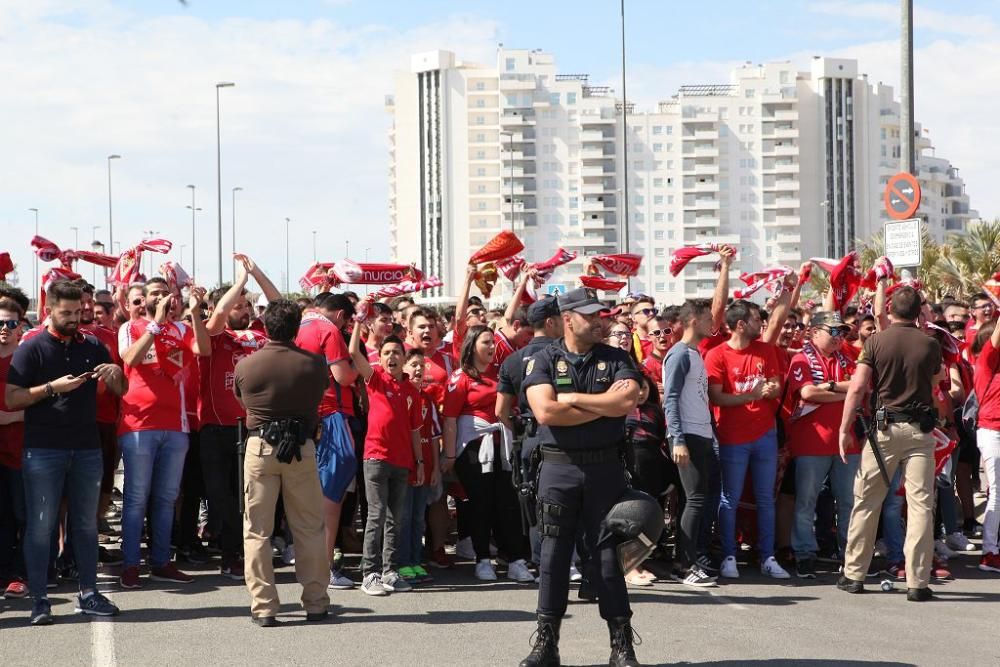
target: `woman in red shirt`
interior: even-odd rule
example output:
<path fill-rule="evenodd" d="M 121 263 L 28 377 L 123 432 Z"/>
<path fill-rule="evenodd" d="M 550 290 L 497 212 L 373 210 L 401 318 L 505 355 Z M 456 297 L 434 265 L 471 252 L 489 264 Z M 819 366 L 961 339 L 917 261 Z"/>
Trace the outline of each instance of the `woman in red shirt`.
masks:
<path fill-rule="evenodd" d="M 492 533 L 499 550 L 506 555 L 509 563 L 508 578 L 518 581 L 529 582 L 535 580 L 526 565 L 527 546 L 520 524 L 520 511 L 511 478 L 510 437 L 495 415 L 497 379 L 488 372 L 493 360 L 495 348 L 493 332 L 487 326 L 477 325 L 469 328 L 461 347 L 460 368 L 453 373 L 448 386 L 443 407 L 445 456 L 441 469 L 446 473 L 454 467 L 468 497 L 472 543 L 476 554 L 476 578 L 487 581 L 497 580 L 497 576 L 490 559 L 490 538 Z"/>

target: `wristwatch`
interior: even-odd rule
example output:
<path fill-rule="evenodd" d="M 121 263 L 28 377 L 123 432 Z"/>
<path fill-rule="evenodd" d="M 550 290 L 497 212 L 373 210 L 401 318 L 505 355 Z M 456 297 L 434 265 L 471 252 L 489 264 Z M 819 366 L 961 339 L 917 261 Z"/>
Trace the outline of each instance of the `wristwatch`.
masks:
<path fill-rule="evenodd" d="M 831 381 L 827 383 L 827 387 L 829 391 L 836 393 L 836 383 L 837 382 Z"/>

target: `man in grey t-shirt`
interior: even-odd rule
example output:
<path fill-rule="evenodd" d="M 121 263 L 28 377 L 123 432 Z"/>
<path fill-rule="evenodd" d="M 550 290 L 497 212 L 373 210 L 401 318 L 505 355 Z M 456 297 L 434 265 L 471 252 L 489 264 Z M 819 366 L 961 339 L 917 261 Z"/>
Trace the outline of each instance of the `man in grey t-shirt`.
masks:
<path fill-rule="evenodd" d="M 711 415 L 709 406 L 707 374 L 698 346 L 700 341 L 711 334 L 712 325 L 711 302 L 705 299 L 687 300 L 680 309 L 679 320 L 684 328 L 683 338 L 669 350 L 663 365 L 664 408 L 667 427 L 667 439 L 673 459 L 677 466 L 687 501 L 680 521 L 679 560 L 686 570 L 683 583 L 698 587 L 715 586 L 715 568 L 708 555 L 708 545 L 711 535 L 713 508 L 718 506 L 720 484 L 718 456 L 715 449 Z"/>

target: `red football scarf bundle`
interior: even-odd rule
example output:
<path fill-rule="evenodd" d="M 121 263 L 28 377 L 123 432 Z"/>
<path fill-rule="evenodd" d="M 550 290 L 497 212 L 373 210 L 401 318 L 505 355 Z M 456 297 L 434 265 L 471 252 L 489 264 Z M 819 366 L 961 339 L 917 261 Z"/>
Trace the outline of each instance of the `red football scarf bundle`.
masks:
<path fill-rule="evenodd" d="M 557 268 L 576 259 L 578 253 L 565 250 L 560 247 L 552 257 L 547 260 L 528 265 L 525 259 L 519 255 L 506 259 L 494 262 L 496 269 L 514 283 L 525 268 L 532 268 L 537 272 L 533 281 L 535 288 L 540 288 L 551 276 Z"/>
<path fill-rule="evenodd" d="M 887 257 L 883 256 L 876 260 L 874 265 L 865 275 L 860 285 L 866 289 L 874 291 L 879 280 L 887 278 L 891 281 L 898 281 L 899 279 L 895 272 L 892 262 Z"/>
<path fill-rule="evenodd" d="M 177 325 L 171 324 L 165 324 L 161 333 L 154 335 L 153 343 L 157 361 L 158 370 L 178 384 L 183 381 L 190 364 L 195 361 L 195 357 L 191 351 L 181 346 L 181 341 L 168 333 L 167 330 L 171 330 Z M 144 334 L 149 321 L 141 318 L 129 323 L 131 339 L 136 340 Z"/>
<path fill-rule="evenodd" d="M 596 275 L 587 275 L 579 277 L 579 281 L 584 287 L 609 291 L 619 291 L 628 284 L 624 281 L 619 281 L 608 279 L 602 276 Z"/>
<path fill-rule="evenodd" d="M 389 285 L 408 280 L 418 281 L 424 278 L 424 273 L 412 265 L 381 263 L 357 263 L 347 258 L 338 262 L 314 262 L 299 280 L 300 287 L 307 292 L 319 287 L 319 291 L 325 291 L 343 284 L 366 285 Z"/>
<path fill-rule="evenodd" d="M 834 310 L 843 311 L 861 286 L 862 276 L 857 266 L 857 251 L 853 251 L 839 261 L 825 258 L 813 258 L 809 260 L 829 273 L 830 287 L 833 293 Z"/>
<path fill-rule="evenodd" d="M 677 277 L 687 264 L 695 258 L 708 255 L 714 252 L 719 252 L 728 244 L 710 243 L 704 243 L 695 245 L 680 247 L 673 252 L 669 265 L 669 271 L 672 276 Z M 720 264 L 716 263 L 716 269 L 720 269 Z"/>
<path fill-rule="evenodd" d="M 444 282 L 434 277 L 412 281 L 404 281 L 396 285 L 390 285 L 369 294 L 357 304 L 355 311 L 355 319 L 359 322 L 364 322 L 370 317 L 372 305 L 375 301 L 384 298 L 392 298 L 441 286 Z"/>
<path fill-rule="evenodd" d="M 927 322 L 926 327 L 936 333 L 936 337 L 941 345 L 943 360 L 950 365 L 959 363 L 961 359 L 961 354 L 962 342 L 958 339 L 949 331 L 931 322 Z"/>
<path fill-rule="evenodd" d="M 149 239 L 142 242 L 123 253 L 116 263 L 113 271 L 108 280 L 109 283 L 121 287 L 127 287 L 138 280 L 140 275 L 141 257 L 143 251 L 148 251 L 165 254 L 171 250 L 173 244 L 167 239 Z"/>
<path fill-rule="evenodd" d="M 783 291 L 785 278 L 793 272 L 791 268 L 783 266 L 779 266 L 752 273 L 741 273 L 740 278 L 748 287 L 734 290 L 734 297 L 738 299 L 746 299 L 764 287 L 779 297 Z"/>
<path fill-rule="evenodd" d="M 513 232 L 506 230 L 496 235 L 469 259 L 469 265 L 475 265 L 507 259 L 516 255 L 524 249 L 524 245 Z"/>
<path fill-rule="evenodd" d="M 641 264 L 642 259 L 642 255 L 624 254 L 600 255 L 595 255 L 590 259 L 594 264 L 603 268 L 610 273 L 617 275 L 631 277 L 637 275 Z"/>
<path fill-rule="evenodd" d="M 15 267 L 8 252 L 2 252 L 0 255 L 0 281 L 5 281 L 8 274 L 14 271 Z"/>
<path fill-rule="evenodd" d="M 104 267 L 113 268 L 117 262 L 119 257 L 83 250 L 62 250 L 54 243 L 40 236 L 36 236 L 31 239 L 31 244 L 35 249 L 36 255 L 43 261 L 59 261 L 63 267 L 72 270 L 74 261 L 82 260 Z"/>
<path fill-rule="evenodd" d="M 189 287 L 195 284 L 193 280 L 179 264 L 171 261 L 168 261 L 160 266 L 160 274 L 167 280 L 169 288 L 173 292 L 177 292 L 184 287 Z"/>

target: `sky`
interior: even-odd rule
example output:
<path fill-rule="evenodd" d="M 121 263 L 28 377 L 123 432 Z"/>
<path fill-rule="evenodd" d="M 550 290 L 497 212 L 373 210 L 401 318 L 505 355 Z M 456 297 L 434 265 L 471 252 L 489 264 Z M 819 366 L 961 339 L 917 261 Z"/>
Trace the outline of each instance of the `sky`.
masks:
<path fill-rule="evenodd" d="M 451 49 L 462 60 L 491 63 L 501 42 L 506 48 L 539 48 L 554 54 L 561 73 L 590 73 L 592 82 L 620 88 L 621 48 L 618 0 L 485 1 L 481 0 L 187 0 L 0 0 L 0 77 L 5 89 L 0 109 L 0 250 L 12 253 L 23 288 L 33 285 L 33 259 L 29 245 L 38 208 L 39 233 L 62 247 L 88 247 L 95 236 L 108 244 L 108 154 L 122 155 L 110 163 L 114 239 L 129 248 L 150 232 L 175 243 L 171 256 L 208 285 L 217 283 L 216 82 L 231 81 L 237 85 L 221 90 L 223 279 L 231 277 L 233 190 L 236 186 L 236 247 L 254 258 L 280 288 L 284 286 L 286 217 L 292 287 L 313 258 L 314 230 L 318 259 L 388 260 L 387 172 L 390 117 L 383 108 L 395 71 L 406 69 L 412 52 Z M 670 97 L 682 84 L 728 82 L 730 69 L 743 62 L 791 61 L 805 70 L 812 55 L 855 57 L 870 79 L 899 87 L 899 2 L 772 0 L 749 3 L 734 1 L 626 0 L 627 92 L 642 110 Z M 952 160 L 966 180 L 973 207 L 988 219 L 1000 215 L 1000 164 L 987 152 L 1000 144 L 1000 3 L 993 0 L 915 0 L 915 116 L 928 130 L 939 155 Z M 192 267 L 191 184 L 195 186 L 196 266 Z"/>

